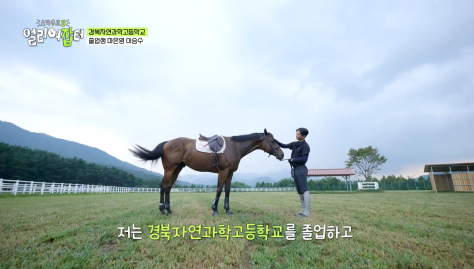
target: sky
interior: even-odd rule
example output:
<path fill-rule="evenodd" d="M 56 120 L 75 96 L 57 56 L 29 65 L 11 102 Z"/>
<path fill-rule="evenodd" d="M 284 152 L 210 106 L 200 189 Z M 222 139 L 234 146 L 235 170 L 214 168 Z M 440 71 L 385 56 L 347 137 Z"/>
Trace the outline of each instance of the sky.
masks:
<path fill-rule="evenodd" d="M 199 133 L 209 136 L 216 134 L 228 136 L 262 132 L 265 128 L 284 144 L 295 141 L 295 130 L 302 126 L 309 130 L 307 141 L 311 148 L 307 168 L 344 168 L 349 149 L 373 146 L 388 159 L 376 176 L 389 175 L 418 176 L 423 174 L 424 164 L 474 161 L 473 125 L 474 105 L 474 1 L 464 1 L 198 1 L 19 1 L 0 1 L 0 22 L 3 27 L 0 38 L 0 120 L 11 122 L 22 128 L 98 148 L 120 159 L 156 172 L 163 173 L 162 164 L 142 164 L 127 151 L 134 143 L 151 149 L 161 142 L 179 137 L 197 138 Z M 50 37 L 35 47 L 29 47 L 22 30 L 37 28 L 36 19 L 68 19 L 73 29 L 93 27 L 148 27 L 148 36 L 143 46 L 87 46 L 87 37 L 67 48 Z M 259 150 L 242 159 L 238 172 L 266 173 L 290 168 L 288 163 L 278 161 Z M 185 167 L 181 174 L 199 173 Z M 284 149 L 288 157 L 291 151 Z"/>

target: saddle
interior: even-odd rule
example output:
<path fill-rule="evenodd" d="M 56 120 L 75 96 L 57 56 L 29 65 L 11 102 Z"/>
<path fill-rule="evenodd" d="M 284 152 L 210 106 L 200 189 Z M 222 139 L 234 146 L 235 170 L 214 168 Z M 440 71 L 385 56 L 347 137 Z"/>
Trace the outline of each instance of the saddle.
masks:
<path fill-rule="evenodd" d="M 223 148 L 224 142 L 223 138 L 220 136 L 216 135 L 209 137 L 204 136 L 200 134 L 199 140 L 207 141 L 210 149 L 215 152 L 217 152 Z"/>
<path fill-rule="evenodd" d="M 214 135 L 210 137 L 207 137 L 201 134 L 198 135 L 200 135 L 199 140 L 206 141 L 207 141 L 207 143 L 212 152 L 213 158 L 213 167 L 216 166 L 218 166 L 218 163 L 217 152 L 221 150 L 224 144 L 224 141 L 222 137 L 218 135 Z"/>

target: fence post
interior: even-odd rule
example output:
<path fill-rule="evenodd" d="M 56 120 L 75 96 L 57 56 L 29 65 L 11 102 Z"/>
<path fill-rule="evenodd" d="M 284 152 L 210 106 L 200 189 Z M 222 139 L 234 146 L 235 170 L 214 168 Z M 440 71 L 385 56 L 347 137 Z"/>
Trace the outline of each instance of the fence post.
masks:
<path fill-rule="evenodd" d="M 18 190 L 19 184 L 19 180 L 17 180 L 14 186 L 14 195 L 16 195 Z"/>
<path fill-rule="evenodd" d="M 0 195 L 2 193 L 3 187 L 3 178 L 0 178 Z"/>
<path fill-rule="evenodd" d="M 30 183 L 29 194 L 32 194 L 32 191 L 34 182 L 32 180 Z"/>
<path fill-rule="evenodd" d="M 45 186 L 45 182 L 42 182 L 41 193 L 41 195 L 43 195 Z"/>

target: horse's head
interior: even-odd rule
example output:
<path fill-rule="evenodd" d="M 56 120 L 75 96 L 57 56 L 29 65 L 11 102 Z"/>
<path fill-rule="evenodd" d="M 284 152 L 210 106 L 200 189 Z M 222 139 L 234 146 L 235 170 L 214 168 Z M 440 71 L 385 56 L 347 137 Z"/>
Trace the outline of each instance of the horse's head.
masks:
<path fill-rule="evenodd" d="M 269 153 L 269 157 L 271 155 L 275 156 L 278 160 L 282 160 L 284 156 L 284 154 L 280 147 L 276 142 L 272 134 L 268 133 L 266 129 L 264 129 L 264 133 L 263 135 L 264 137 L 261 148 L 264 152 Z"/>

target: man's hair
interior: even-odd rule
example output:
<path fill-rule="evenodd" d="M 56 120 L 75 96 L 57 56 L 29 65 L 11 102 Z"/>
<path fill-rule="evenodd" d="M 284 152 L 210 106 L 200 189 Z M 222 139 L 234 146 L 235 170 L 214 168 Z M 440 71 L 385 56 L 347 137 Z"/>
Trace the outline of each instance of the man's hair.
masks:
<path fill-rule="evenodd" d="M 299 128 L 295 131 L 300 131 L 301 135 L 305 136 L 306 137 L 309 133 L 309 131 L 305 128 Z"/>

